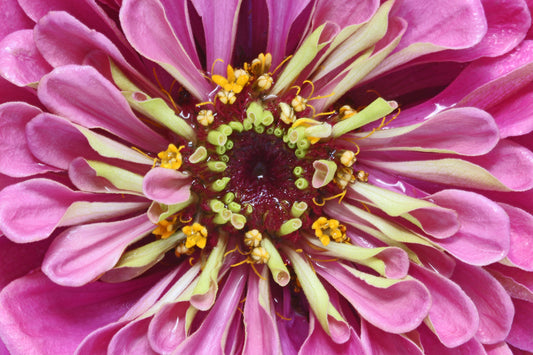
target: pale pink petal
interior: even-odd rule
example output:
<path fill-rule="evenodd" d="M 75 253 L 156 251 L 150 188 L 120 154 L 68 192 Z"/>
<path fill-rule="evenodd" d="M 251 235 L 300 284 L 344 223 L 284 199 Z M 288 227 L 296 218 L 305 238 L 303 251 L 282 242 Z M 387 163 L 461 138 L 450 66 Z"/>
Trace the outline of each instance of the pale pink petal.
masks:
<path fill-rule="evenodd" d="M 473 265 L 484 265 L 501 260 L 508 254 L 510 240 L 509 231 L 509 218 L 503 209 L 495 203 L 480 194 L 459 190 L 445 190 L 430 196 L 433 201 L 440 206 L 457 211 L 461 227 L 456 234 L 446 239 L 435 240 L 434 242 L 445 249 L 457 258 Z"/>
<path fill-rule="evenodd" d="M 475 338 L 484 344 L 491 344 L 504 341 L 508 334 L 513 321 L 514 309 L 511 299 L 501 284 L 497 281 L 487 272 L 483 269 L 462 263 L 458 263 L 451 279 L 458 284 L 474 303 L 478 311 L 480 320 L 478 329 Z"/>
<path fill-rule="evenodd" d="M 47 238 L 60 223 L 70 205 L 76 201 L 87 199 L 83 193 L 73 191 L 60 183 L 46 179 L 34 179 L 21 182 L 7 187 L 0 192 L 0 229 L 4 232 L 7 237 L 16 242 L 31 242 Z"/>
<path fill-rule="evenodd" d="M 2 26 L 0 26 L 0 41 L 7 35 L 12 32 L 23 29 L 28 29 L 32 27 L 34 23 L 26 15 L 20 6 L 17 0 L 4 0 L 0 2 L 0 23 L 2 23 Z"/>
<path fill-rule="evenodd" d="M 341 29 L 353 25 L 365 23 L 373 16 L 380 4 L 378 0 L 346 1 L 339 1 L 333 2 L 326 0 L 318 0 L 316 3 L 312 20 L 313 24 L 313 29 L 327 22 L 334 23 Z"/>
<path fill-rule="evenodd" d="M 56 69 L 42 79 L 39 85 L 38 94 L 41 101 L 53 112 L 66 117 L 73 122 L 89 128 L 102 128 L 125 140 L 139 147 L 154 152 L 164 151 L 168 143 L 163 137 L 153 131 L 141 122 L 133 113 L 126 100 L 117 88 L 93 68 L 88 66 L 67 65 Z"/>
<path fill-rule="evenodd" d="M 399 150 L 432 151 L 453 152 L 463 155 L 480 155 L 488 152 L 495 147 L 499 139 L 499 130 L 493 119 L 487 112 L 471 107 L 465 108 L 453 108 L 436 114 L 410 130 L 410 127 L 402 127 L 379 131 L 367 138 L 357 142 L 363 150 Z M 460 130 L 456 129 L 459 121 L 461 126 Z"/>
<path fill-rule="evenodd" d="M 70 122 L 63 118 L 47 113 L 42 113 L 30 121 L 26 127 L 26 135 L 28 140 L 28 144 L 34 156 L 43 162 L 61 169 L 67 170 L 71 162 L 76 158 L 81 156 L 87 159 L 94 160 L 102 159 L 89 145 L 86 138 Z"/>
<path fill-rule="evenodd" d="M 129 322 L 125 321 L 118 321 L 120 322 L 111 323 L 97 329 L 84 338 L 83 340 L 76 349 L 75 355 L 106 355 L 109 344 L 114 335 L 124 326 Z"/>
<path fill-rule="evenodd" d="M 533 303 L 533 274 L 515 267 L 505 266 L 502 264 L 492 264 L 485 269 L 490 272 L 492 276 L 498 280 L 504 287 L 511 297 L 531 302 Z"/>
<path fill-rule="evenodd" d="M 350 330 L 350 338 L 345 342 L 341 344 L 338 344 L 332 341 L 330 336 L 325 332 L 313 313 L 309 313 L 310 323 L 309 335 L 299 350 L 298 354 L 304 355 L 335 354 L 363 354 L 364 352 L 362 342 L 352 327 Z M 249 354 L 253 354 L 251 351 Z"/>
<path fill-rule="evenodd" d="M 46 240 L 32 243 L 22 244 L 14 243 L 4 236 L 0 235 L 0 260 L 3 260 L 0 264 L 0 289 L 4 287 L 12 281 L 26 274 L 32 270 L 40 266 L 47 248 L 50 243 L 50 240 Z"/>
<path fill-rule="evenodd" d="M 197 65 L 190 57 L 181 44 L 168 21 L 162 4 L 157 0 L 124 0 L 120 12 L 120 21 L 126 36 L 133 47 L 147 58 L 159 63 L 172 75 L 194 96 L 203 101 L 208 100 L 208 94 L 214 89 L 213 85 L 206 81 Z"/>
<path fill-rule="evenodd" d="M 270 285 L 267 278 L 261 279 L 250 269 L 248 279 L 246 301 L 244 307 L 244 323 L 246 334 L 243 351 L 244 354 L 252 354 L 259 349 L 265 354 L 277 354 L 281 352 L 281 347 L 278 330 L 276 324 L 276 316 L 270 290 Z M 263 267 L 263 275 L 266 275 L 267 268 Z"/>
<path fill-rule="evenodd" d="M 176 349 L 172 354 L 221 354 L 224 347 L 226 333 L 231 321 L 237 311 L 237 307 L 242 297 L 243 291 L 247 278 L 242 267 L 236 267 L 231 270 L 223 288 L 219 294 L 215 303 L 198 329 L 184 340 Z"/>
<path fill-rule="evenodd" d="M 18 86 L 23 86 L 38 82 L 42 76 L 48 73 L 52 68 L 44 59 L 38 51 L 33 38 L 33 30 L 20 30 L 7 35 L 0 43 L 0 75 L 14 84 Z"/>
<path fill-rule="evenodd" d="M 188 200 L 190 196 L 190 177 L 176 170 L 164 168 L 153 168 L 145 176 L 143 182 L 143 191 L 145 195 L 152 200 L 169 205 L 184 202 Z"/>
<path fill-rule="evenodd" d="M 445 277 L 449 278 L 452 274 L 456 264 L 456 260 L 451 256 L 444 251 L 439 250 L 431 246 L 419 245 L 414 244 L 410 244 L 409 247 L 415 253 L 427 269 L 433 270 Z"/>
<path fill-rule="evenodd" d="M 514 299 L 515 315 L 510 333 L 506 340 L 510 344 L 522 350 L 533 352 L 533 338 L 531 335 L 531 331 L 533 328 L 533 303 L 516 299 Z"/>
<path fill-rule="evenodd" d="M 96 282 L 77 288 L 59 286 L 51 281 L 43 274 L 38 271 L 12 282 L 0 292 L 0 305 L 3 310 L 0 314 L 0 335 L 2 339 L 13 354 L 72 354 L 80 342 L 92 331 L 116 320 L 143 294 L 154 280 L 153 278 L 145 278 L 118 284 L 109 284 Z"/>
<path fill-rule="evenodd" d="M 146 214 L 138 216 L 125 220 L 92 224 L 87 224 L 70 228 L 57 236 L 49 247 L 42 266 L 43 272 L 56 283 L 67 286 L 80 286 L 92 281 L 105 272 L 111 269 L 117 262 L 127 246 L 143 237 L 154 229 L 153 223 L 149 221 Z"/>
<path fill-rule="evenodd" d="M 192 0 L 192 3 L 201 17 L 204 31 L 206 54 L 206 63 L 209 68 L 218 59 L 223 60 L 215 65 L 213 74 L 226 75 L 226 66 L 231 63 L 237 27 L 238 16 L 242 0 L 226 0 L 222 2 L 214 0 Z"/>
<path fill-rule="evenodd" d="M 401 335 L 393 334 L 383 331 L 362 319 L 361 322 L 361 339 L 362 345 L 366 354 L 374 354 L 385 355 L 389 354 L 402 355 L 412 355 L 423 354 L 422 350 L 417 345 L 407 338 Z"/>
<path fill-rule="evenodd" d="M 431 295 L 432 303 L 429 313 L 429 319 L 435 330 L 435 333 L 443 344 L 448 347 L 455 347 L 465 343 L 475 336 L 479 322 L 479 316 L 474 304 L 470 298 L 462 291 L 460 287 L 446 278 L 425 268 L 412 264 L 410 270 L 410 274 L 422 282 L 429 290 Z"/>
<path fill-rule="evenodd" d="M 147 334 L 153 349 L 161 353 L 169 354 L 180 344 L 185 340 L 187 336 L 185 326 L 185 319 L 186 313 L 190 306 L 190 302 L 176 302 L 164 305 L 154 316 L 151 321 Z"/>
<path fill-rule="evenodd" d="M 283 1 L 271 0 L 267 0 L 268 16 L 269 23 L 268 28 L 268 39 L 266 52 L 272 54 L 272 63 L 275 65 L 279 64 L 285 57 L 286 53 L 286 48 L 290 29 L 293 23 L 298 16 L 305 8 L 309 4 L 310 0 Z"/>
<path fill-rule="evenodd" d="M 317 273 L 321 276 L 349 301 L 361 316 L 371 323 L 388 332 L 399 333 L 409 331 L 417 327 L 426 316 L 432 300 L 425 286 L 416 280 L 406 280 L 400 281 L 386 288 L 373 286 L 352 274 L 346 267 L 336 262 L 329 262 L 316 269 Z"/>
<path fill-rule="evenodd" d="M 147 336 L 148 327 L 151 319 L 149 318 L 142 318 L 129 323 L 115 334 L 109 344 L 108 351 L 111 354 L 136 354 L 151 355 L 149 354 L 158 355 L 150 346 Z"/>
<path fill-rule="evenodd" d="M 500 343 L 489 345 L 485 344 L 483 345 L 487 355 L 513 355 L 513 352 L 509 347 L 506 342 L 502 342 Z"/>
<path fill-rule="evenodd" d="M 42 111 L 38 108 L 22 102 L 12 102 L 0 105 L 0 172 L 13 177 L 25 177 L 49 171 L 56 171 L 56 169 L 42 163 L 33 156 L 29 148 L 25 133 L 25 127 L 30 120 Z"/>

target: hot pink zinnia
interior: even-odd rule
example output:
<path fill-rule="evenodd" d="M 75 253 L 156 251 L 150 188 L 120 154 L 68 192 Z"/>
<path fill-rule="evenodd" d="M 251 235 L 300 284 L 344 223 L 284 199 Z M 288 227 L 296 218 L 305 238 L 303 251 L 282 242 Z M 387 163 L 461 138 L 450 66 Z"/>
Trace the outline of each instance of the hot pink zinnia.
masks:
<path fill-rule="evenodd" d="M 524 0 L 351 0 L 93 0 L 1 0 L 0 13 L 0 354 L 31 354 L 523 354 L 533 351 L 533 136 L 533 48 L 530 7 Z"/>

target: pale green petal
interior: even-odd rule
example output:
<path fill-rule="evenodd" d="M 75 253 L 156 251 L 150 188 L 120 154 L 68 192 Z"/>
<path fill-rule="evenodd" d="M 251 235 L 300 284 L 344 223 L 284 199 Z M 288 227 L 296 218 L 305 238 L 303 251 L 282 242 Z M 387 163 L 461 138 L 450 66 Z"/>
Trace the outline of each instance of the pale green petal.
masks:
<path fill-rule="evenodd" d="M 61 226 L 74 225 L 81 223 L 85 223 L 89 221 L 100 221 L 104 219 L 109 219 L 118 216 L 124 215 L 141 209 L 145 209 L 148 203 L 146 202 L 97 202 L 77 201 L 70 205 L 59 223 Z"/>
<path fill-rule="evenodd" d="M 393 101 L 387 101 L 380 97 L 379 97 L 363 109 L 346 119 L 337 123 L 333 126 L 332 137 L 338 137 L 351 131 L 382 118 L 389 114 L 397 108 L 397 103 Z"/>
<path fill-rule="evenodd" d="M 97 175 L 104 178 L 108 180 L 116 187 L 121 190 L 130 191 L 143 195 L 143 176 L 134 173 L 124 169 L 111 165 L 102 162 L 89 160 L 87 162 L 95 171 Z"/>
<path fill-rule="evenodd" d="M 290 280 L 290 274 L 279 253 L 277 249 L 268 238 L 263 238 L 261 242 L 261 246 L 268 252 L 270 256 L 267 265 L 271 272 L 274 280 L 277 283 L 281 286 L 286 286 Z"/>

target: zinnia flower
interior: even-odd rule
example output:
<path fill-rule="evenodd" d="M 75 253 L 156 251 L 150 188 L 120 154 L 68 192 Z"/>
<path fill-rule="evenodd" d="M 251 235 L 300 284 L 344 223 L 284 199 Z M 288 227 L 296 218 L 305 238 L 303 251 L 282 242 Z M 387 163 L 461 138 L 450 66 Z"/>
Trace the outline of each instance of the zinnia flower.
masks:
<path fill-rule="evenodd" d="M 530 9 L 523 0 L 376 1 L 178 0 L 69 1 L 5 0 L 0 3 L 2 21 L 0 37 L 0 231 L 0 333 L 3 349 L 13 354 L 331 354 L 503 354 L 533 351 L 533 216 L 532 90 L 533 62 Z"/>

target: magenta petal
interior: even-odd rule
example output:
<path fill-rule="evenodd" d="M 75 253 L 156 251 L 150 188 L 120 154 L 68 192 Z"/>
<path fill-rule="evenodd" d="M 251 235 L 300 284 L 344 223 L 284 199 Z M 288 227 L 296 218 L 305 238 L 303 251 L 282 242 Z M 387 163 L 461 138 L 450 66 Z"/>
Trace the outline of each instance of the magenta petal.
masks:
<path fill-rule="evenodd" d="M 213 74 L 225 75 L 226 71 L 226 66 L 231 63 L 232 56 L 236 33 L 238 16 L 242 0 L 226 0 L 222 2 L 213 0 L 191 0 L 202 20 L 206 44 L 206 63 L 209 68 L 217 59 L 221 59 L 222 63 L 218 62 L 215 66 Z"/>
<path fill-rule="evenodd" d="M 279 64 L 284 58 L 290 29 L 297 16 L 303 11 L 310 1 L 311 0 L 282 1 L 272 0 L 266 0 L 269 18 L 268 39 L 266 52 L 272 54 L 272 63 L 275 65 Z"/>
<path fill-rule="evenodd" d="M 456 355 L 460 354 L 471 355 L 487 355 L 481 343 L 474 338 L 463 344 L 456 347 L 451 348 L 447 347 L 441 343 L 433 333 L 425 326 L 420 326 L 417 330 L 420 334 L 421 345 L 422 345 L 424 349 L 424 353 L 428 355 Z"/>
<path fill-rule="evenodd" d="M 18 86 L 25 86 L 39 81 L 43 75 L 47 74 L 52 68 L 44 59 L 37 49 L 34 42 L 32 30 L 21 30 L 7 35 L 0 43 L 0 75 L 14 84 Z"/>
<path fill-rule="evenodd" d="M 141 122 L 133 113 L 126 100 L 117 88 L 93 68 L 88 66 L 67 65 L 55 69 L 41 80 L 38 90 L 38 94 L 41 101 L 54 112 L 66 117 L 73 122 L 89 128 L 102 128 L 135 145 L 153 152 L 158 152 L 166 149 L 168 142 Z"/>
<path fill-rule="evenodd" d="M 55 169 L 43 164 L 32 155 L 28 146 L 28 142 L 25 133 L 25 127 L 30 120 L 42 111 L 38 108 L 21 102 L 12 102 L 0 105 L 0 172 L 13 177 L 25 177 L 49 171 L 55 171 Z"/>
<path fill-rule="evenodd" d="M 530 248 L 533 243 L 533 216 L 525 211 L 507 204 L 500 203 L 500 205 L 508 215 L 510 219 L 510 249 L 507 257 L 513 264 L 527 271 L 533 271 L 533 260 Z"/>
<path fill-rule="evenodd" d="M 7 187 L 0 192 L 0 229 L 4 232 L 7 237 L 16 242 L 22 243 L 35 241 L 47 238 L 60 223 L 68 208 L 71 204 L 78 200 L 83 200 L 84 194 L 79 192 L 75 192 L 63 185 L 54 181 L 46 179 L 32 179 L 15 184 Z"/>
<path fill-rule="evenodd" d="M 478 328 L 479 320 L 478 313 L 473 302 L 457 285 L 446 278 L 438 274 L 413 264 L 411 264 L 410 274 L 419 280 L 428 288 L 431 295 L 432 303 L 429 313 L 429 318 L 440 341 L 447 347 L 454 347 L 463 344 L 473 338 Z"/>
<path fill-rule="evenodd" d="M 143 182 L 143 193 L 149 198 L 155 201 L 169 205 L 184 202 L 188 200 L 190 196 L 190 177 L 176 170 L 164 168 L 153 168 L 145 176 Z"/>
<path fill-rule="evenodd" d="M 399 281 L 386 289 L 373 286 L 349 272 L 346 267 L 336 262 L 329 262 L 323 266 L 316 268 L 317 273 L 321 276 L 349 301 L 362 317 L 379 328 L 392 333 L 400 333 L 409 331 L 417 327 L 426 316 L 431 304 L 431 298 L 425 286 L 421 283 L 412 279 Z"/>
<path fill-rule="evenodd" d="M 379 354 L 412 355 L 423 354 L 422 350 L 414 343 L 407 338 L 401 335 L 393 334 L 383 331 L 362 319 L 361 322 L 361 340 L 365 352 L 361 352 L 359 353 L 372 354 Z"/>
<path fill-rule="evenodd" d="M 302 345 L 298 353 L 302 355 L 337 354 L 364 354 L 363 346 L 358 336 L 352 327 L 350 330 L 350 336 L 348 340 L 342 344 L 338 344 L 332 340 L 330 336 L 325 332 L 313 313 L 311 311 L 309 315 L 310 319 L 310 328 L 308 337 Z M 249 354 L 253 354 L 251 351 Z"/>
<path fill-rule="evenodd" d="M 495 203 L 480 194 L 459 190 L 445 190 L 431 195 L 431 199 L 440 206 L 451 209 L 457 212 L 461 227 L 457 233 L 449 238 L 436 240 L 434 242 L 442 247 L 459 259 L 474 265 L 484 265 L 501 260 L 507 255 L 509 248 L 509 218 L 503 209 Z"/>
<path fill-rule="evenodd" d="M 278 330 L 276 324 L 276 316 L 270 290 L 270 286 L 268 281 L 260 279 L 251 269 L 248 277 L 246 301 L 244 308 L 244 321 L 246 336 L 243 351 L 244 354 L 252 354 L 259 349 L 265 354 L 277 354 L 281 353 L 281 347 Z M 265 301 L 268 305 L 262 305 Z"/>
<path fill-rule="evenodd" d="M 484 344 L 484 348 L 487 354 L 488 355 L 513 355 L 513 352 L 509 347 L 506 342 L 502 342 L 500 343 L 488 345 Z"/>
<path fill-rule="evenodd" d="M 50 240 L 46 240 L 33 243 L 21 244 L 14 243 L 4 236 L 0 235 L 0 260 L 3 260 L 0 264 L 0 289 L 4 287 L 9 283 L 19 277 L 23 276 L 32 270 L 39 267 L 50 242 Z"/>
<path fill-rule="evenodd" d="M 148 331 L 148 337 L 153 349 L 161 353 L 171 353 L 180 344 L 185 340 L 187 336 L 185 328 L 185 319 L 186 313 L 190 306 L 190 302 L 177 302 L 164 305 L 154 316 L 151 321 Z"/>
<path fill-rule="evenodd" d="M 129 323 L 114 335 L 109 345 L 108 350 L 109 354 L 138 354 L 149 355 L 151 354 L 158 355 L 150 346 L 147 336 L 148 327 L 151 319 L 149 318 L 142 318 Z"/>
<path fill-rule="evenodd" d="M 183 341 L 172 354 L 221 354 L 225 340 L 226 333 L 233 317 L 237 311 L 237 307 L 241 299 L 245 283 L 247 278 L 244 272 L 245 268 L 241 267 L 236 267 L 231 270 L 224 286 L 215 303 L 197 330 Z"/>
<path fill-rule="evenodd" d="M 103 355 L 107 354 L 107 350 L 110 342 L 113 337 L 123 326 L 127 324 L 127 321 L 118 321 L 120 322 L 111 323 L 99 328 L 91 333 L 86 337 L 83 340 L 79 345 L 76 350 L 75 355 L 96 355 L 100 354 Z"/>
<path fill-rule="evenodd" d="M 504 341 L 508 334 L 513 321 L 514 309 L 511 299 L 501 284 L 497 281 L 486 271 L 477 267 L 462 263 L 458 263 L 453 274 L 452 280 L 458 284 L 474 303 L 479 313 L 479 327 L 476 334 L 476 339 L 485 344 L 493 344 L 499 342 Z"/>
<path fill-rule="evenodd" d="M 124 0 L 120 12 L 120 21 L 126 36 L 134 48 L 147 58 L 159 63 L 174 76 L 180 75 L 176 79 L 194 96 L 203 101 L 208 100 L 208 94 L 213 90 L 213 86 L 205 80 L 196 64 L 180 44 L 167 18 L 162 5 L 158 0 Z"/>
<path fill-rule="evenodd" d="M 97 282 L 89 284 L 83 287 L 75 288 L 59 286 L 51 281 L 43 274 L 38 271 L 13 282 L 1 291 L 0 296 L 0 335 L 10 351 L 14 354 L 72 354 L 80 342 L 92 331 L 107 324 L 115 321 L 142 295 L 154 278 L 145 278 L 118 284 L 109 284 Z"/>
<path fill-rule="evenodd" d="M 510 333 L 506 341 L 510 344 L 520 349 L 533 352 L 533 338 L 531 335 L 531 331 L 533 328 L 533 303 L 516 299 L 514 299 L 515 315 Z"/>
<path fill-rule="evenodd" d="M 154 229 L 153 223 L 149 221 L 145 214 L 125 220 L 84 225 L 70 228 L 56 237 L 50 246 L 43 262 L 42 269 L 45 274 L 56 283 L 67 286 L 81 286 L 95 279 L 100 275 L 109 270 L 114 266 L 128 245 L 138 240 Z"/>

